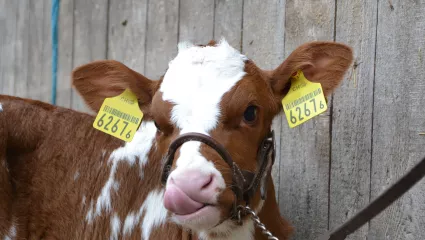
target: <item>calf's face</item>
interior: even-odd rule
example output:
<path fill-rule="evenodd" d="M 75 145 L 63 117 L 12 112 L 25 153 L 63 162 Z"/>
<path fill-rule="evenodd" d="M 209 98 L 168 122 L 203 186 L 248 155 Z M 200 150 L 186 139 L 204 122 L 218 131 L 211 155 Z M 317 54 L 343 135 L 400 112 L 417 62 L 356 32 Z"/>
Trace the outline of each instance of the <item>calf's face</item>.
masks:
<path fill-rule="evenodd" d="M 281 100 L 290 88 L 290 75 L 301 69 L 309 81 L 321 83 L 325 95 L 329 95 L 339 84 L 352 61 L 352 52 L 346 45 L 329 42 L 313 42 L 305 44 L 296 49 L 283 63 L 274 70 L 269 71 L 261 70 L 249 59 L 223 41 L 218 43 L 212 42 L 206 46 L 196 46 L 189 43 L 181 43 L 176 57 L 171 61 L 165 74 L 160 81 L 152 81 L 115 61 L 100 61 L 91 63 L 78 68 L 73 72 L 73 83 L 92 110 L 98 111 L 105 97 L 117 96 L 127 87 L 138 96 L 140 106 L 145 115 L 144 121 L 154 121 L 157 130 L 155 148 L 158 155 L 165 156 L 170 143 L 181 134 L 195 132 L 209 135 L 226 148 L 235 163 L 242 169 L 253 172 L 257 172 L 257 155 L 261 142 L 270 131 L 272 120 L 282 109 Z M 205 234 L 225 235 L 236 225 L 229 219 L 233 203 L 236 199 L 230 187 L 232 183 L 232 170 L 213 149 L 199 142 L 186 142 L 177 150 L 166 185 L 163 204 L 170 211 L 172 220 L 178 224 Z M 282 222 L 274 197 L 273 182 L 269 180 L 270 190 L 265 203 L 261 201 L 259 191 L 255 194 L 250 207 L 260 213 L 262 209 L 276 209 L 266 214 L 273 224 Z M 274 231 L 279 237 L 279 226 Z"/>

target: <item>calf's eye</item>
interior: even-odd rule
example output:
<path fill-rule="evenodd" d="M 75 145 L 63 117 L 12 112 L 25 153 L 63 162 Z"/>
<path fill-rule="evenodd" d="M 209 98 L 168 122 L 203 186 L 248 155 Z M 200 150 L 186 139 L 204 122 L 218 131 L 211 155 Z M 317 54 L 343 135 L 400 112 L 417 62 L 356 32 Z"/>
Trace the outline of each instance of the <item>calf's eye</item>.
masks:
<path fill-rule="evenodd" d="M 252 105 L 248 106 L 244 113 L 244 121 L 249 124 L 251 124 L 255 122 L 257 118 L 257 107 Z"/>

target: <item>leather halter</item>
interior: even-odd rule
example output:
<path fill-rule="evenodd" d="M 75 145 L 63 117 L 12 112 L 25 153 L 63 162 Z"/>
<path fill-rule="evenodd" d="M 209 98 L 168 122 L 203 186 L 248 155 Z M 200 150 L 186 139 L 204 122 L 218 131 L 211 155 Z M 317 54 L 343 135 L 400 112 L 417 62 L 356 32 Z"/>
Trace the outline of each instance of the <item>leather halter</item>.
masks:
<path fill-rule="evenodd" d="M 271 130 L 263 140 L 258 150 L 257 157 L 257 167 L 258 171 L 255 173 L 248 171 L 239 168 L 237 164 L 233 161 L 231 156 L 224 146 L 219 143 L 211 137 L 200 133 L 189 133 L 183 134 L 175 139 L 170 145 L 168 152 L 165 158 L 161 180 L 163 185 L 165 185 L 174 159 L 175 153 L 180 146 L 186 142 L 191 141 L 198 141 L 207 145 L 216 151 L 232 170 L 232 183 L 231 188 L 236 197 L 236 201 L 234 203 L 232 217 L 237 217 L 237 213 L 236 208 L 238 203 L 243 200 L 247 206 L 257 190 L 260 186 L 261 199 L 265 200 L 267 191 L 267 181 L 268 177 L 271 173 L 271 169 L 274 163 L 275 155 L 275 143 L 274 132 Z"/>

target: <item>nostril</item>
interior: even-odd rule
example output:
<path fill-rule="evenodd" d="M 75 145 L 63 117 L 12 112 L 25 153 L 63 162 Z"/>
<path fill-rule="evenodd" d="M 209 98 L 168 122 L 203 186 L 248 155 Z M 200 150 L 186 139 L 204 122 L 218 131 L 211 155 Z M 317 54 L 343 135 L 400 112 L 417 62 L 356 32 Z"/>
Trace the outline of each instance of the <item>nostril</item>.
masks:
<path fill-rule="evenodd" d="M 213 181 L 213 175 L 210 175 L 210 176 L 206 178 L 206 180 L 204 184 L 201 188 L 202 189 L 208 188 L 211 184 Z"/>

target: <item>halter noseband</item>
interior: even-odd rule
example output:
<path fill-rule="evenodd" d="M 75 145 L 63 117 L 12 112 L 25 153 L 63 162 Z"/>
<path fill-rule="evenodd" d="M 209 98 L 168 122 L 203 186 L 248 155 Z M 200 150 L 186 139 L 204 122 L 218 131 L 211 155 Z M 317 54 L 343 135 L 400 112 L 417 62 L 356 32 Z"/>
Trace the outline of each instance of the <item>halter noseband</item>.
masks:
<path fill-rule="evenodd" d="M 161 180 L 163 185 L 165 185 L 173 162 L 175 153 L 180 146 L 186 142 L 191 141 L 198 141 L 203 143 L 214 149 L 229 166 L 232 170 L 232 181 L 231 190 L 235 193 L 236 199 L 233 205 L 233 210 L 232 217 L 237 218 L 237 204 L 243 200 L 248 206 L 258 187 L 260 187 L 261 198 L 265 201 L 267 190 L 267 181 L 268 177 L 271 173 L 271 169 L 274 163 L 275 155 L 275 143 L 274 132 L 271 130 L 263 140 L 257 152 L 257 167 L 258 171 L 255 173 L 241 169 L 237 165 L 232 159 L 231 156 L 224 146 L 219 143 L 211 137 L 200 133 L 189 133 L 183 134 L 175 139 L 170 145 L 168 152 L 165 158 L 165 162 L 163 168 Z"/>

